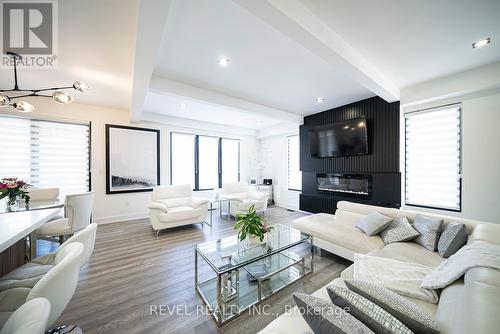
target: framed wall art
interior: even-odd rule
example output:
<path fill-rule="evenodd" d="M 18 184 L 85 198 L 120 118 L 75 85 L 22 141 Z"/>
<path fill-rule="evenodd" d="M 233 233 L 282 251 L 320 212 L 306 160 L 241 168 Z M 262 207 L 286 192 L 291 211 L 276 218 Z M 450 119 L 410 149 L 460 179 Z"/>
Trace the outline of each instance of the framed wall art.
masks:
<path fill-rule="evenodd" d="M 160 130 L 144 128 L 125 126 L 106 124 L 106 194 L 152 191 L 155 186 L 160 184 Z"/>

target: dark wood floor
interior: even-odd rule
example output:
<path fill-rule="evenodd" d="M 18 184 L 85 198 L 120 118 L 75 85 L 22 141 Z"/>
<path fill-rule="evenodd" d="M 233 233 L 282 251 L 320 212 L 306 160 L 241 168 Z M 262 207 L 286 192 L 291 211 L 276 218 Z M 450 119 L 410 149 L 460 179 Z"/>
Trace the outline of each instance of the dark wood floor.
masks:
<path fill-rule="evenodd" d="M 78 287 L 72 300 L 57 322 L 61 324 L 78 324 L 87 333 L 240 333 L 257 333 L 278 315 L 283 313 L 286 305 L 294 305 L 290 294 L 295 291 L 311 293 L 341 274 L 339 273 L 350 263 L 332 255 L 315 257 L 315 272 L 304 279 L 279 292 L 265 302 L 271 306 L 266 310 L 271 314 L 258 316 L 245 314 L 219 329 L 210 316 L 196 313 L 197 305 L 205 305 L 194 289 L 194 263 L 193 248 L 195 244 L 235 234 L 231 224 L 222 220 L 214 213 L 214 227 L 188 226 L 163 232 L 156 238 L 147 220 L 139 220 L 99 225 L 94 252 L 89 264 L 81 271 Z M 272 224 L 288 224 L 305 214 L 275 207 L 268 210 L 265 218 Z M 179 305 L 180 315 L 151 315 L 150 305 Z M 40 245 L 39 251 L 44 252 L 50 249 L 51 245 Z"/>

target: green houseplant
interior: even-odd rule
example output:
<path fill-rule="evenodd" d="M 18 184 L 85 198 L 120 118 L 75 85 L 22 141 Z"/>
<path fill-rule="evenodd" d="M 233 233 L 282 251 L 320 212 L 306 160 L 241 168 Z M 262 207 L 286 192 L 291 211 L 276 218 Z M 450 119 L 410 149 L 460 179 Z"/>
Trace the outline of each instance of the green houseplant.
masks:
<path fill-rule="evenodd" d="M 255 205 L 252 205 L 247 212 L 243 213 L 237 214 L 237 220 L 234 229 L 239 231 L 238 236 L 240 241 L 244 241 L 247 237 L 251 238 L 252 237 L 258 238 L 261 243 L 264 240 L 265 234 L 273 229 L 273 226 L 270 226 L 265 223 L 263 217 L 258 215 L 255 209 Z"/>

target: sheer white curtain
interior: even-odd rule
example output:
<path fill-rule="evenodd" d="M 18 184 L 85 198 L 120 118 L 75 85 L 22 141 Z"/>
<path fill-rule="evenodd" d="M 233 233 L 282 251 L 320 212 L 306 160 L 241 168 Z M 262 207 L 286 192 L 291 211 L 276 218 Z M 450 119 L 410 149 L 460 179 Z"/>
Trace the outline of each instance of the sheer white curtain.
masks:
<path fill-rule="evenodd" d="M 89 159 L 90 141 L 90 126 L 86 124 L 77 124 L 22 118 L 0 116 L 0 178 L 9 177 L 17 177 L 26 181 L 35 188 L 60 187 L 60 199 L 68 194 L 89 191 L 89 175 L 90 163 Z"/>
<path fill-rule="evenodd" d="M 454 105 L 405 114 L 405 203 L 409 205 L 415 205 L 442 209 L 455 210 L 461 210 L 460 192 L 461 178 L 461 160 L 460 105 Z"/>

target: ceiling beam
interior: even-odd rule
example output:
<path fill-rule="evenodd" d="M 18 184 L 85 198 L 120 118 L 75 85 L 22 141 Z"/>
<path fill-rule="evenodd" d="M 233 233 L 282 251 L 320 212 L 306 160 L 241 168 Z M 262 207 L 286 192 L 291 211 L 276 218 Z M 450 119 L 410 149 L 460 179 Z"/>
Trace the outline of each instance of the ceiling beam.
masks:
<path fill-rule="evenodd" d="M 194 100 L 209 104 L 222 106 L 226 108 L 235 109 L 240 111 L 244 111 L 272 118 L 280 121 L 301 124 L 303 123 L 303 116 L 278 109 L 251 102 L 212 91 L 189 85 L 161 77 L 153 75 L 151 79 L 149 91 L 153 93 L 161 94 L 182 96 Z"/>
<path fill-rule="evenodd" d="M 399 101 L 400 95 L 399 88 L 387 78 L 356 50 L 352 47 L 339 35 L 320 19 L 300 0 L 233 0 L 238 4 L 262 20 L 322 59 L 344 73 L 363 86 L 389 102 Z"/>
<path fill-rule="evenodd" d="M 131 106 L 130 105 L 131 121 L 138 122 L 141 120 L 142 110 L 156 61 L 156 56 L 161 44 L 162 38 L 171 0 L 138 0 L 138 9 L 136 43 L 133 74 L 133 82 Z"/>

